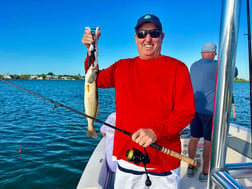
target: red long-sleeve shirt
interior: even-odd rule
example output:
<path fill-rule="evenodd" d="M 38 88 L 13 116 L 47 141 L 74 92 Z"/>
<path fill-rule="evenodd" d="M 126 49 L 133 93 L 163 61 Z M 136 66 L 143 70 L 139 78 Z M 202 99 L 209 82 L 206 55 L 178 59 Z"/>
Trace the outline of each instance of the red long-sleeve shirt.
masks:
<path fill-rule="evenodd" d="M 100 88 L 115 88 L 116 100 L 116 126 L 131 133 L 133 133 L 140 128 L 151 128 L 155 133 L 157 137 L 157 144 L 175 151 L 181 154 L 181 146 L 179 132 L 189 124 L 194 116 L 195 110 L 195 105 L 192 86 L 189 73 L 185 64 L 173 58 L 166 56 L 161 56 L 153 60 L 142 60 L 138 57 L 120 60 L 106 69 L 99 71 L 97 79 L 97 86 Z M 147 168 L 156 168 L 152 172 L 164 172 L 178 168 L 180 164 L 179 160 L 163 153 L 153 148 L 147 147 L 147 151 L 150 158 L 150 164 L 147 164 Z M 126 151 L 134 147 L 144 152 L 143 148 L 131 140 L 130 137 L 116 130 L 115 134 L 113 155 L 120 159 L 127 161 L 126 155 Z M 85 65 L 86 70 L 88 66 L 86 58 Z"/>

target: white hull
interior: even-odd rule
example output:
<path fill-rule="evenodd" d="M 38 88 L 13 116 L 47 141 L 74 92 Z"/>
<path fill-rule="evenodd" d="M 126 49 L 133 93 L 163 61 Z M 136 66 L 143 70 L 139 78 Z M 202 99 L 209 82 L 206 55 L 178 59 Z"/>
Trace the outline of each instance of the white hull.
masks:
<path fill-rule="evenodd" d="M 100 142 L 90 158 L 90 159 L 84 171 L 77 187 L 77 189 L 103 189 L 105 185 L 109 182 L 111 176 L 108 171 L 105 159 L 105 137 Z M 251 144 L 250 131 L 240 128 L 235 125 L 230 125 L 229 134 L 229 146 L 227 152 L 226 163 L 252 162 L 251 145 L 250 145 L 250 149 L 237 149 L 235 150 L 231 148 L 237 148 L 242 147 L 243 143 L 244 144 Z M 202 168 L 201 167 L 196 171 L 196 175 L 192 178 L 187 177 L 186 173 L 188 164 L 184 162 L 181 162 L 181 174 L 180 189 L 203 189 L 207 187 L 207 182 L 201 182 L 197 179 Z M 182 154 L 188 156 L 187 148 L 189 140 L 189 135 L 182 135 L 181 141 L 182 143 Z M 252 178 L 248 179 L 240 179 L 239 182 L 246 188 L 252 188 Z M 202 159 L 203 145 L 203 140 L 201 139 L 199 143 L 199 148 L 198 146 L 197 154 L 195 159 Z M 245 155 L 239 152 L 240 151 L 244 151 Z"/>

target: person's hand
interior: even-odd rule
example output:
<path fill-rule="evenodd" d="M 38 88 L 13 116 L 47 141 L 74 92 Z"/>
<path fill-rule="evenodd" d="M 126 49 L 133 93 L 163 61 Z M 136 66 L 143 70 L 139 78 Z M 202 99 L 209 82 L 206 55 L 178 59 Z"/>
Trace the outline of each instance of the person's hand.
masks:
<path fill-rule="evenodd" d="M 136 131 L 136 132 L 132 134 L 132 140 L 138 144 L 143 147 L 146 147 L 155 142 L 156 142 L 157 138 L 156 135 L 152 129 L 144 129 L 142 128 Z"/>
<path fill-rule="evenodd" d="M 86 27 L 85 30 L 85 32 L 83 36 L 81 41 L 87 48 L 88 50 L 90 46 L 94 41 L 98 40 L 101 34 L 100 30 L 97 31 L 97 36 L 92 36 L 92 33 L 90 28 L 88 27 Z"/>
<path fill-rule="evenodd" d="M 106 133 L 105 133 L 100 130 L 101 133 L 103 137 L 106 137 Z"/>

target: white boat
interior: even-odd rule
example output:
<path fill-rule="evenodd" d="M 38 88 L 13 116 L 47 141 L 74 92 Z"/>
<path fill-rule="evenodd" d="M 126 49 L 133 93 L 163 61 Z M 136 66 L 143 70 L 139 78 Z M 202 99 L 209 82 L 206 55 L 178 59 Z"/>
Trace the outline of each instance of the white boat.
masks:
<path fill-rule="evenodd" d="M 109 170 L 106 163 L 105 150 L 106 144 L 104 136 L 99 143 L 91 156 L 89 160 L 78 184 L 77 189 L 113 189 L 114 175 Z M 229 143 L 227 151 L 227 156 L 226 163 L 248 162 L 252 162 L 251 144 L 250 146 L 251 137 L 249 130 L 243 127 L 239 127 L 238 125 L 230 124 L 229 135 Z M 181 164 L 181 174 L 180 189 L 203 189 L 207 187 L 207 182 L 200 182 L 198 178 L 201 168 L 202 167 L 198 168 L 195 176 L 191 178 L 187 177 L 186 173 L 188 164 L 182 161 Z M 182 149 L 182 154 L 188 157 L 187 149 L 190 135 L 188 132 L 188 127 L 182 133 L 181 137 Z M 200 140 L 196 156 L 196 160 L 202 160 L 203 140 Z M 248 188 L 252 188 L 252 178 L 248 179 L 240 179 L 239 181 L 244 187 Z"/>
<path fill-rule="evenodd" d="M 252 188 L 252 166 L 251 135 L 251 131 L 239 126 L 240 125 L 229 124 L 229 112 L 231 103 L 233 76 L 235 66 L 234 64 L 237 42 L 238 25 L 239 21 L 240 0 L 223 0 L 222 23 L 220 35 L 219 53 L 218 62 L 219 62 L 216 94 L 214 114 L 214 126 L 212 140 L 212 146 L 210 162 L 210 172 L 208 182 L 200 182 L 198 178 L 200 172 L 203 168 L 199 167 L 196 174 L 194 177 L 190 178 L 186 175 L 188 164 L 182 161 L 181 164 L 181 172 L 180 189 L 200 189 L 209 188 L 213 189 L 218 188 L 232 189 Z M 88 163 L 78 184 L 77 189 L 97 189 L 106 188 L 113 189 L 113 177 L 107 168 L 105 156 L 105 139 L 103 138 L 93 153 Z M 183 155 L 188 156 L 187 149 L 190 136 L 186 130 L 181 134 L 182 150 Z M 197 151 L 196 159 L 202 159 L 203 141 L 200 141 Z"/>

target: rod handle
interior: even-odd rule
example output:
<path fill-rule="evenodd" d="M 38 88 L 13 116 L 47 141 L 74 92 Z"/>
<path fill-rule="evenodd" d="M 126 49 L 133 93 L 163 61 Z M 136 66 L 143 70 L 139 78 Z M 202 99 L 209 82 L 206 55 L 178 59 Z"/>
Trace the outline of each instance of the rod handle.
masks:
<path fill-rule="evenodd" d="M 157 149 L 166 154 L 181 160 L 191 165 L 196 167 L 200 167 L 201 166 L 200 162 L 194 160 L 190 158 L 179 153 L 169 149 L 161 146 L 155 143 L 154 143 L 149 146 L 156 149 Z"/>

